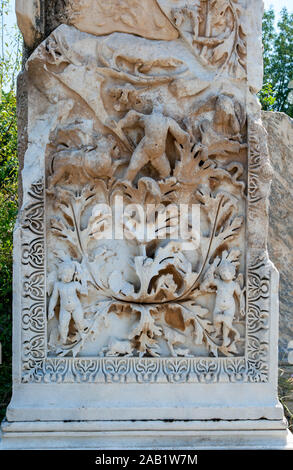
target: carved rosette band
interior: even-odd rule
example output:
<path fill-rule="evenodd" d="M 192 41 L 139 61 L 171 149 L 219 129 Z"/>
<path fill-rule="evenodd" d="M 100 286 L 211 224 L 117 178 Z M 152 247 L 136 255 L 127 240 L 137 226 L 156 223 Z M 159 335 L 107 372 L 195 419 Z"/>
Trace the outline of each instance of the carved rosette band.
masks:
<path fill-rule="evenodd" d="M 33 380 L 34 371 L 43 366 L 46 356 L 46 303 L 45 280 L 45 238 L 44 215 L 44 185 L 42 180 L 32 185 L 30 193 L 31 202 L 26 208 L 23 214 L 22 221 L 23 238 L 22 247 L 22 276 L 23 284 L 22 288 L 23 292 L 22 299 L 22 340 L 23 362 L 23 376 L 22 381 L 27 382 Z"/>

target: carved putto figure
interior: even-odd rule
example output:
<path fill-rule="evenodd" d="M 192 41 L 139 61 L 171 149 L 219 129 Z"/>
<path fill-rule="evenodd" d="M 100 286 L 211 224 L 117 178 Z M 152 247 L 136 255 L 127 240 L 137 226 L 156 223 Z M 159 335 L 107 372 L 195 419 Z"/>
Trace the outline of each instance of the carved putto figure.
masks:
<path fill-rule="evenodd" d="M 202 283 L 200 289 L 203 291 L 209 291 L 209 288 L 216 287 L 216 298 L 213 313 L 213 323 L 215 327 L 215 333 L 217 337 L 222 337 L 223 341 L 222 345 L 227 348 L 232 342 L 240 338 L 239 332 L 233 326 L 233 322 L 235 318 L 236 308 L 236 297 L 238 300 L 241 312 L 243 315 L 244 307 L 244 300 L 243 291 L 240 285 L 243 276 L 239 276 L 235 281 L 236 275 L 236 271 L 235 258 L 230 256 L 230 261 L 228 255 L 224 252 L 223 258 L 217 267 L 217 259 L 208 270 Z M 230 333 L 234 333 L 234 338 L 230 339 Z"/>
<path fill-rule="evenodd" d="M 77 264 L 71 261 L 63 261 L 58 268 L 58 278 L 55 282 L 49 304 L 48 309 L 48 318 L 49 320 L 53 319 L 58 301 L 60 299 L 59 322 L 59 331 L 61 343 L 65 345 L 67 343 L 70 321 L 74 319 L 75 326 L 81 337 L 82 337 L 86 329 L 83 309 L 78 294 L 83 295 L 87 295 L 88 293 L 86 282 L 82 282 L 82 277 L 80 277 L 80 273 L 77 273 Z"/>

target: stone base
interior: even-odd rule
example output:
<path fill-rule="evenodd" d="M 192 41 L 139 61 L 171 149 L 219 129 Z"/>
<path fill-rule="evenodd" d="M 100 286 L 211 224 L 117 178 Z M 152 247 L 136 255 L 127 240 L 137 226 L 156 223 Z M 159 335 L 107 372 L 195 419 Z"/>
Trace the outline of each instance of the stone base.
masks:
<path fill-rule="evenodd" d="M 223 449 L 227 450 L 242 449 L 248 450 L 265 449 L 293 450 L 293 435 L 287 430 L 285 421 L 253 420 L 241 421 L 175 421 L 171 422 L 163 421 L 82 421 L 60 422 L 49 421 L 43 422 L 18 422 L 10 423 L 5 420 L 2 424 L 2 432 L 0 444 L 0 449 L 34 449 L 38 450 L 49 449 L 113 449 L 117 450 L 126 449 L 192 449 L 201 450 Z"/>

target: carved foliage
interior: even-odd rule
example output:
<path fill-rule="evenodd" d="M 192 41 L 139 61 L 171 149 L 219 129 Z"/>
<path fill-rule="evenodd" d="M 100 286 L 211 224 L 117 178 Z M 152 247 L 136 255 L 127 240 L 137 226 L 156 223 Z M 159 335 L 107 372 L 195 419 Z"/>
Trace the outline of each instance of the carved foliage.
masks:
<path fill-rule="evenodd" d="M 246 35 L 244 31 L 242 18 L 243 12 L 243 8 L 237 0 L 197 0 L 199 1 L 186 2 L 185 6 L 180 6 L 172 9 L 171 14 L 174 24 L 178 29 L 182 37 L 194 50 L 203 63 L 208 63 L 218 69 L 217 74 L 219 75 L 225 72 L 234 77 L 242 79 L 246 77 Z"/>
<path fill-rule="evenodd" d="M 246 196 L 246 120 L 242 79 L 245 75 L 245 36 L 240 21 L 242 13 L 238 0 L 199 0 L 170 11 L 164 10 L 163 2 L 155 2 L 165 20 L 169 19 L 181 38 L 172 49 L 137 37 L 138 48 L 134 50 L 131 36 L 117 34 L 95 39 L 66 26 L 55 31 L 30 61 L 47 63 L 37 78 L 44 81 L 43 92 L 57 115 L 46 148 L 46 168 L 43 180 L 33 185 L 29 193 L 31 200 L 22 213 L 22 268 L 23 290 L 22 303 L 23 381 L 119 383 L 181 382 L 264 382 L 268 380 L 268 318 L 270 295 L 270 269 L 267 262 L 255 253 L 245 252 L 245 213 L 248 208 L 248 232 L 254 250 L 256 241 L 250 224 L 262 218 L 269 178 L 261 158 L 260 137 L 255 126 L 250 126 L 247 201 Z M 197 78 L 179 51 L 187 45 L 201 61 L 210 78 L 225 73 L 238 79 L 239 91 L 206 93 L 203 100 L 183 100 L 207 89 L 206 83 L 198 92 L 194 84 Z M 132 11 L 129 2 L 119 2 L 120 10 L 115 10 L 116 1 L 95 5 L 107 17 L 132 28 L 138 2 L 134 1 Z M 178 233 L 178 210 L 184 203 L 187 238 Z M 123 237 L 109 241 L 106 234 L 113 236 L 113 207 Z M 191 224 L 191 208 L 196 205 L 201 211 L 196 225 Z M 55 87 L 62 90 L 63 102 L 56 107 Z M 117 197 L 127 210 L 120 213 L 115 204 Z M 86 352 L 93 341 L 96 353 L 86 357 Z M 88 41 L 89 55 L 85 61 L 83 41 Z M 143 211 L 132 210 L 138 204 Z M 260 173 L 265 181 L 260 185 Z"/>

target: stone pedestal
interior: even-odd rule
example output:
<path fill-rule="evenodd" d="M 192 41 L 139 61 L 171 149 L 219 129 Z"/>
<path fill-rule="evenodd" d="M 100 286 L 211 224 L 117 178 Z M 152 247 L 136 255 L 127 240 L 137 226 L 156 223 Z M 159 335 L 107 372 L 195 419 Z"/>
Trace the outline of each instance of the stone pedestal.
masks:
<path fill-rule="evenodd" d="M 64 422 L 58 421 L 15 423 L 4 423 L 2 427 L 4 432 L 4 448 L 11 449 L 39 449 L 44 450 L 63 449 L 112 449 L 116 450 L 127 449 L 141 449 L 223 450 L 292 450 L 292 434 L 285 428 L 287 423 L 281 422 L 274 424 L 265 420 L 243 420 L 236 422 L 222 420 L 218 422 L 206 421 L 177 421 L 169 422 L 157 420 L 153 421 L 90 421 Z"/>
<path fill-rule="evenodd" d="M 267 139 L 256 95 L 262 84 L 261 49 L 262 0 L 190 1 L 161 0 L 108 1 L 65 2 L 49 14 L 41 1 L 33 19 L 33 10 L 19 11 L 19 24 L 32 26 L 31 35 L 23 25 L 24 38 L 29 42 L 24 83 L 27 88 L 27 148 L 22 169 L 23 201 L 15 230 L 14 251 L 14 391 L 2 429 L 2 448 L 246 448 L 293 448 L 277 395 L 278 299 L 278 274 L 267 255 L 268 201 L 272 171 L 269 161 Z"/>

